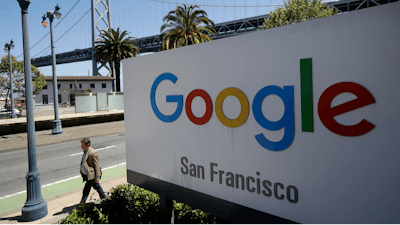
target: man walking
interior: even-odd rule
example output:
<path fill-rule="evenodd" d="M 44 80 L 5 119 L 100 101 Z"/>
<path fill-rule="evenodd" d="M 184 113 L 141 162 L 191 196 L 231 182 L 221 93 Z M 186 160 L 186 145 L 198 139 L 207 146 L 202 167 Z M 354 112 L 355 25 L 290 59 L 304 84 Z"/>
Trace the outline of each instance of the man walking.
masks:
<path fill-rule="evenodd" d="M 82 204 L 86 202 L 92 186 L 99 194 L 101 199 L 106 197 L 102 188 L 99 182 L 102 173 L 101 170 L 98 151 L 90 147 L 90 139 L 85 137 L 85 138 L 81 139 L 81 147 L 84 152 L 82 158 L 80 169 L 81 174 L 83 179 L 86 183 L 83 191 L 83 195 L 80 204 Z"/>

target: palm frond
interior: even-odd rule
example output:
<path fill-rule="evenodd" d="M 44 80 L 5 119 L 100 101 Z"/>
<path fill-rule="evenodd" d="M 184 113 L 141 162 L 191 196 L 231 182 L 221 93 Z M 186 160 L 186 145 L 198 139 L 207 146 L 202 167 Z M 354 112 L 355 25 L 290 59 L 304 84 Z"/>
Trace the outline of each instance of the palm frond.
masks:
<path fill-rule="evenodd" d="M 172 10 L 163 18 L 164 24 L 161 26 L 160 31 L 159 40 L 162 40 L 161 50 L 165 50 L 193 44 L 196 44 L 213 40 L 210 36 L 212 34 L 216 34 L 214 22 L 207 17 L 206 11 L 202 10 L 196 5 L 189 5 L 183 4 L 183 6 L 178 6 L 173 10 Z"/>

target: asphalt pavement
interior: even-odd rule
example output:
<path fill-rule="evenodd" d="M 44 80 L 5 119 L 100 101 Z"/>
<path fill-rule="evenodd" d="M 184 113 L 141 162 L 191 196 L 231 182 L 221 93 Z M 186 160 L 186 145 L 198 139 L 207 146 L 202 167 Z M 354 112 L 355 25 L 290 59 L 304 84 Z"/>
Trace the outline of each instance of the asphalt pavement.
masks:
<path fill-rule="evenodd" d="M 45 185 L 51 183 L 61 180 L 80 175 L 79 171 L 82 155 L 82 151 L 79 140 L 71 141 L 49 145 L 36 148 L 36 153 L 37 165 L 40 175 L 41 184 Z M 27 172 L 28 158 L 27 150 L 20 150 L 0 154 L 0 199 L 5 196 L 22 191 L 26 190 L 26 180 L 25 176 Z M 99 157 L 102 168 L 104 168 L 126 162 L 125 141 L 125 137 L 122 133 L 95 138 L 91 138 L 93 148 L 99 151 Z"/>

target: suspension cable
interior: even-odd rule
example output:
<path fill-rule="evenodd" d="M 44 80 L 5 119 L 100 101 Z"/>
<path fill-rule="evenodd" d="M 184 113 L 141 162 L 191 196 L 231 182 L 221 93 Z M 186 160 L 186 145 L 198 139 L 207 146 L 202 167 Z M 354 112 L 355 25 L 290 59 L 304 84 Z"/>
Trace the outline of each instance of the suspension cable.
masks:
<path fill-rule="evenodd" d="M 78 0 L 75 4 L 68 12 L 54 27 L 55 29 L 67 16 L 75 7 L 80 1 L 81 0 Z M 49 31 L 45 36 L 44 36 L 37 42 L 32 46 L 29 48 L 31 49 L 41 42 L 43 39 L 47 37 L 50 33 Z M 17 57 L 15 58 L 18 58 L 22 56 L 23 54 L 23 53 Z"/>
<path fill-rule="evenodd" d="M 59 40 L 66 34 L 80 21 L 84 18 L 91 9 L 89 9 L 76 23 L 72 26 L 63 34 L 55 41 L 55 43 Z M 33 58 L 40 54 L 44 51 L 51 47 L 51 45 L 49 46 L 34 56 L 33 57 Z M 44 55 L 43 53 L 42 57 Z M 46 54 L 48 51 L 45 53 Z"/>

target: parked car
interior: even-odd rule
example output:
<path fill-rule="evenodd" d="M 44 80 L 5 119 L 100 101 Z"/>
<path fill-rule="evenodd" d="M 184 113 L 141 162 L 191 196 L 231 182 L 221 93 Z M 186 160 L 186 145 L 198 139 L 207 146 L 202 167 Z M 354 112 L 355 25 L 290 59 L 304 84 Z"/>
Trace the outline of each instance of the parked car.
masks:
<path fill-rule="evenodd" d="M 5 119 L 10 118 L 10 116 L 11 112 L 6 109 L 0 109 L 0 119 Z M 17 118 L 21 117 L 22 115 L 20 111 L 18 109 L 14 109 L 14 112 Z"/>

